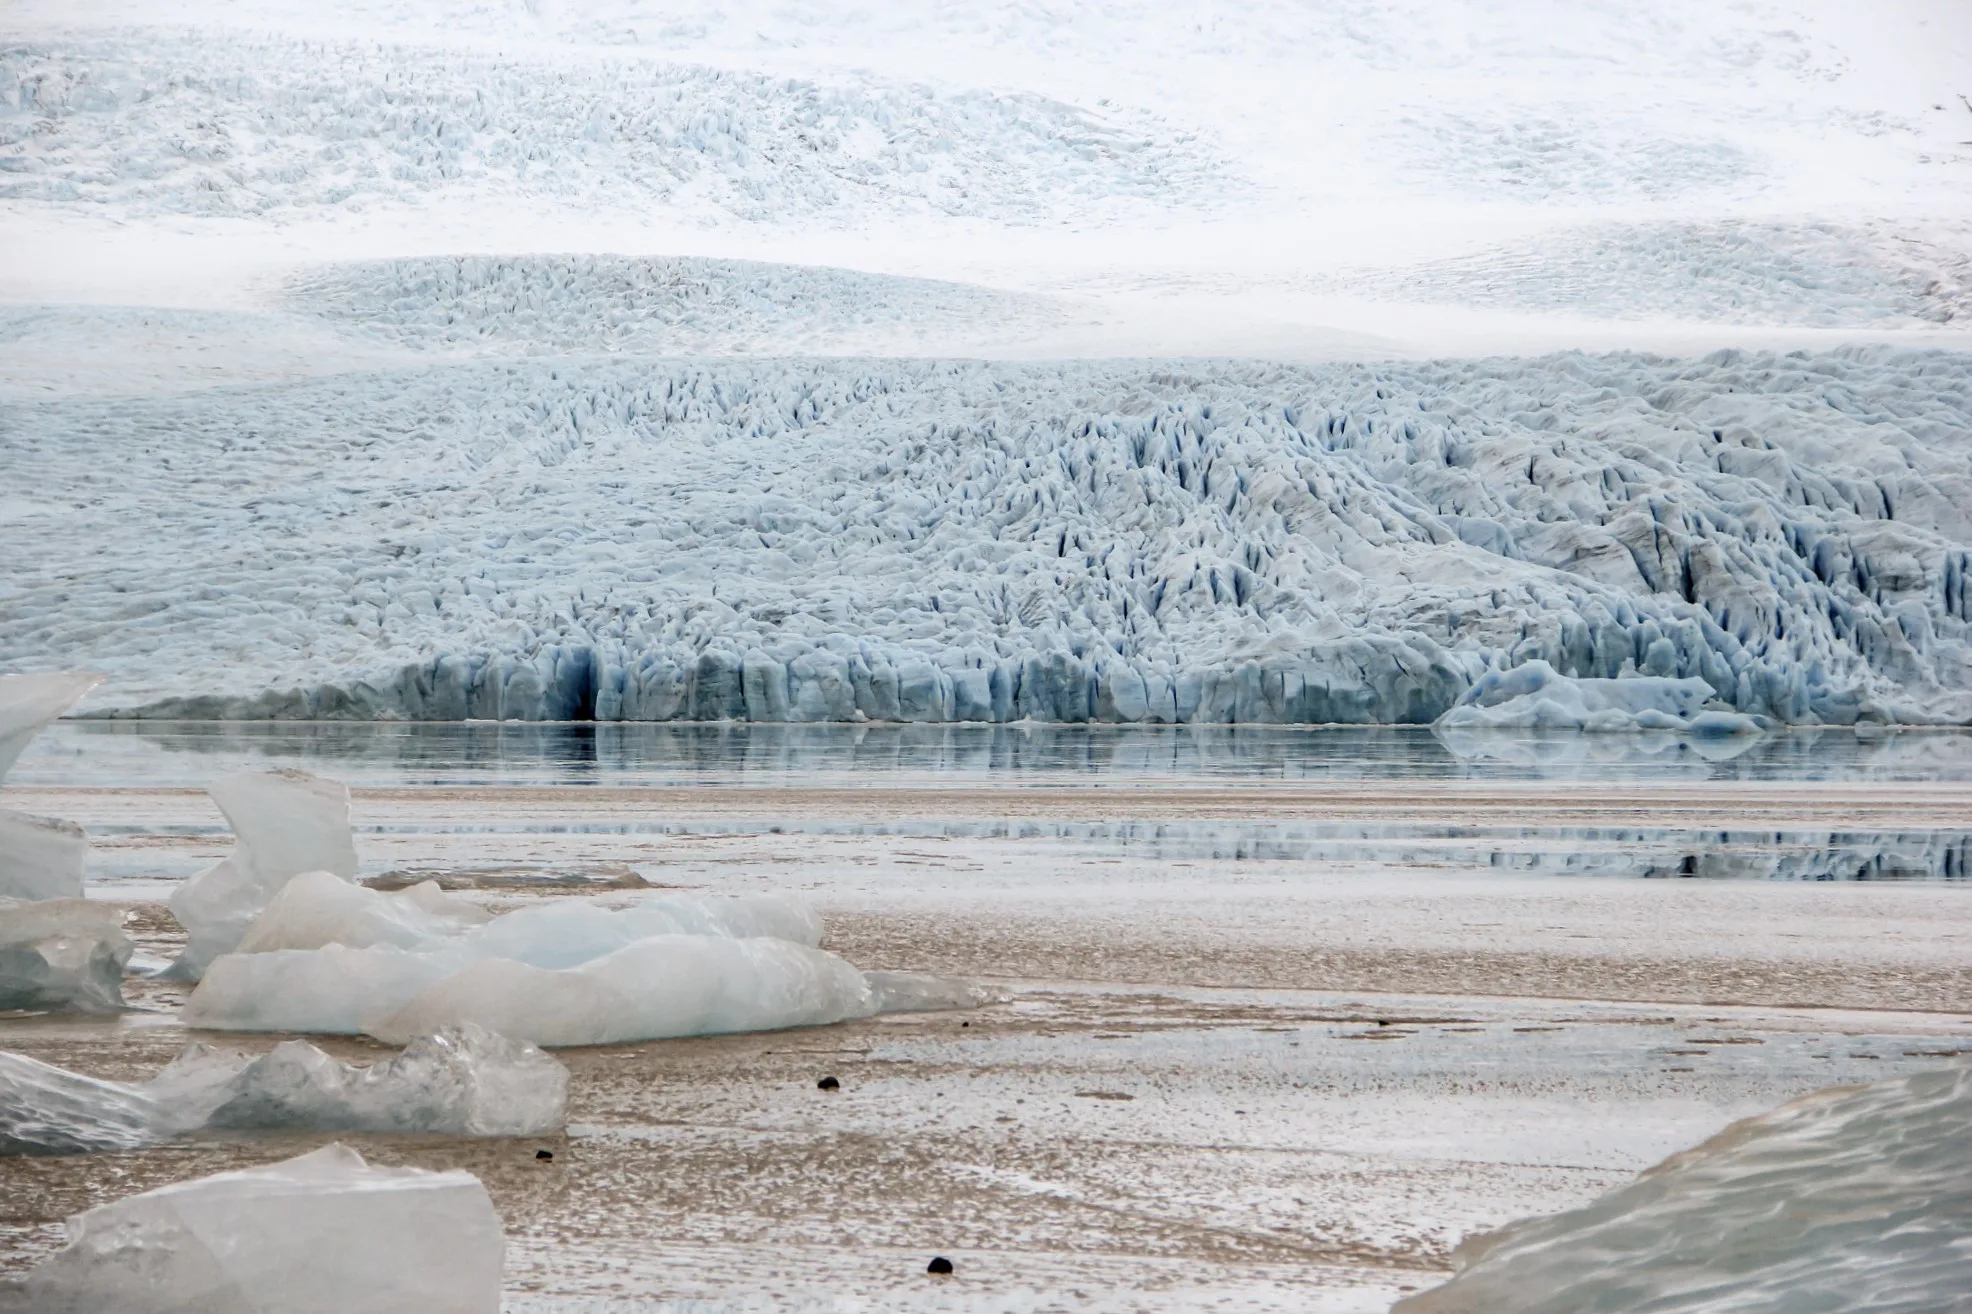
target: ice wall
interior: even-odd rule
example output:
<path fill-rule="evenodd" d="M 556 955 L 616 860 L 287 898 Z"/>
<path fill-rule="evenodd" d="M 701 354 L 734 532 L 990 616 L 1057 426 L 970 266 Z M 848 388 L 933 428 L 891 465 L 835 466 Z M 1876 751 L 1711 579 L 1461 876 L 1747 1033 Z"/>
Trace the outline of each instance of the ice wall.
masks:
<path fill-rule="evenodd" d="M 1648 1310 L 1671 1314 L 1706 1311 L 1865 1310 L 1886 1314 L 1924 1314 L 1961 1307 L 1972 1284 L 1965 1229 L 1972 1202 L 1972 1066 L 1962 1064 L 1863 1087 L 1822 1092 L 1741 1123 L 1581 1209 L 1520 1223 L 1467 1240 L 1456 1254 L 1458 1274 L 1443 1286 L 1397 1302 L 1392 1314 L 1580 1314 L 1584 1311 Z"/>
<path fill-rule="evenodd" d="M 469 1173 L 369 1167 L 353 1149 L 332 1145 L 281 1163 L 176 1183 L 89 1210 L 68 1220 L 68 1246 L 23 1277 L 0 1280 L 0 1314 L 106 1314 L 111 1311 L 208 1311 L 229 1314 L 498 1314 L 504 1246 L 501 1224 L 483 1187 Z"/>
<path fill-rule="evenodd" d="M 1703 680 L 1730 710 L 1784 722 L 1965 721 L 1972 701 L 1972 357 L 1861 347 L 1790 355 L 1726 352 L 1695 361 L 1631 355 L 1300 368 L 1245 362 L 622 361 L 594 358 L 471 364 L 171 397 L 15 405 L 11 421 L 46 438 L 22 456 L 23 476 L 78 505 L 62 536 L 0 523 L 0 550 L 31 563 L 0 631 L 0 660 L 92 660 L 115 672 L 124 710 L 209 717 L 1430 723 L 1485 673 L 1541 660 L 1567 678 Z M 100 622 L 139 602 L 152 610 L 140 640 Z M 244 655 L 221 672 L 209 660 L 215 631 Z M 129 512 L 96 516 L 84 485 Z M 239 562 L 291 561 L 280 579 Z"/>
<path fill-rule="evenodd" d="M 170 910 L 188 933 L 188 945 L 170 970 L 176 978 L 197 980 L 212 959 L 235 948 L 255 918 L 293 876 L 318 870 L 340 878 L 353 878 L 358 867 L 349 822 L 349 795 L 343 784 L 297 770 L 234 774 L 214 784 L 209 791 L 236 834 L 236 848 L 229 857 L 186 882 L 171 895 Z"/>

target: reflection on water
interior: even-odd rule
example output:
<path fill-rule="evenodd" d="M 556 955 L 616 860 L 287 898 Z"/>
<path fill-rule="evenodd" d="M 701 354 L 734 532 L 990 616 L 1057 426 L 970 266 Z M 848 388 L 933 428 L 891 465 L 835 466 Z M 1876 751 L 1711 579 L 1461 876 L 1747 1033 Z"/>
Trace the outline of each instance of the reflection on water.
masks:
<path fill-rule="evenodd" d="M 9 777 L 9 784 L 198 787 L 235 770 L 297 765 L 359 785 L 1067 785 L 1192 780 L 1349 784 L 1410 781 L 1959 781 L 1972 779 L 1972 733 L 1793 731 L 1746 739 L 1695 741 L 1672 735 L 1466 734 L 1442 738 L 1417 728 L 1161 727 L 685 724 L 657 725 L 59 722 L 34 743 Z M 493 816 L 483 824 L 415 828 L 422 833 L 744 834 L 762 831 L 1003 839 L 1093 846 L 1137 858 L 1390 863 L 1545 874 L 1714 879 L 1964 881 L 1972 880 L 1972 826 L 1910 832 L 1698 832 L 1685 827 L 1507 826 L 1269 820 L 923 820 L 790 819 L 779 825 L 658 819 L 622 824 L 589 820 L 507 823 Z M 187 854 L 180 872 L 167 855 L 140 849 L 91 859 L 105 879 L 176 877 L 205 860 Z"/>
<path fill-rule="evenodd" d="M 252 723 L 64 721 L 49 728 L 20 761 L 8 781 L 21 784 L 200 784 L 233 770 L 288 765 L 373 784 L 896 784 L 909 780 L 1011 783 L 1097 783 L 1138 778 L 1347 782 L 1397 780 L 1972 780 L 1972 732 L 1917 730 L 1863 734 L 1847 730 L 1794 730 L 1756 737 L 1706 741 L 1673 735 L 1464 733 L 1443 737 L 1416 727 L 897 725 L 398 723 Z"/>

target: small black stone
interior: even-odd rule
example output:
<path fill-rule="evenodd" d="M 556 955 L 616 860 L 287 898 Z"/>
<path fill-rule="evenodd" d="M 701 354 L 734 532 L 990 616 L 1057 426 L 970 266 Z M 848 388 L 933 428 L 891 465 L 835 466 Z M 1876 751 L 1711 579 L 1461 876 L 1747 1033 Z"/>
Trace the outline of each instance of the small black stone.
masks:
<path fill-rule="evenodd" d="M 952 1262 L 947 1258 L 940 1256 L 932 1259 L 928 1265 L 927 1272 L 933 1275 L 951 1275 L 954 1270 Z"/>
<path fill-rule="evenodd" d="M 833 1076 L 825 1076 L 817 1082 L 818 1089 L 831 1091 L 840 1089 L 840 1084 L 837 1078 Z"/>
<path fill-rule="evenodd" d="M 535 1155 L 536 1161 L 551 1161 L 554 1157 L 553 1151 L 545 1149 L 538 1149 Z"/>

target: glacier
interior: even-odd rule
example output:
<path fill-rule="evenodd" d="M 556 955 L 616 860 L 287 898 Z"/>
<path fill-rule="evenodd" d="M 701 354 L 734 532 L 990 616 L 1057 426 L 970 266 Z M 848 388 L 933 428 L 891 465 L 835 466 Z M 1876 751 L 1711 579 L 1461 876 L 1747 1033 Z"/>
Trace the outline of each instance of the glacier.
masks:
<path fill-rule="evenodd" d="M 498 1314 L 505 1249 L 501 1223 L 483 1186 L 469 1172 L 370 1167 L 353 1149 L 334 1144 L 279 1163 L 179 1182 L 93 1208 L 68 1220 L 66 1247 L 23 1276 L 0 1279 L 0 1312 L 7 1314 L 97 1314 L 195 1310 L 232 1314 Z"/>
<path fill-rule="evenodd" d="M 344 879 L 355 877 L 358 863 L 350 828 L 348 789 L 338 782 L 293 769 L 239 773 L 215 782 L 208 790 L 236 835 L 234 853 L 180 885 L 169 898 L 170 911 L 188 933 L 188 944 L 168 971 L 173 978 L 197 980 L 212 959 L 233 949 L 268 902 L 296 875 L 317 870 Z"/>
<path fill-rule="evenodd" d="M 1825 1090 L 1737 1124 L 1583 1208 L 1468 1238 L 1454 1255 L 1458 1273 L 1444 1285 L 1397 1302 L 1392 1314 L 1610 1314 L 1647 1309 L 1665 1314 L 1865 1309 L 1880 1314 L 1925 1314 L 1961 1306 L 1972 1283 L 1965 1222 L 1972 1216 L 1972 1143 L 1964 1133 L 1972 1114 L 1972 1065 L 1961 1064 L 1860 1087 Z"/>
<path fill-rule="evenodd" d="M 122 981 L 135 947 L 123 931 L 123 909 L 75 897 L 25 901 L 0 898 L 0 1010 L 69 1010 L 85 1012 L 110 1012 L 123 1009 Z"/>
<path fill-rule="evenodd" d="M 0 550 L 25 563 L 0 622 L 0 662 L 52 662 L 82 651 L 115 678 L 106 706 L 117 714 L 178 717 L 1430 723 L 1488 672 L 1542 660 L 1568 678 L 1704 680 L 1726 709 L 1783 723 L 1962 722 L 1972 716 L 1972 359 L 1952 352 L 1860 347 L 1789 354 L 1729 351 L 1694 360 L 1627 354 L 1308 368 L 1247 362 L 640 361 L 578 357 L 462 363 L 183 395 L 5 405 L 22 475 L 64 505 L 65 533 L 47 539 L 34 516 L 0 523 Z M 137 522 L 155 551 L 113 549 Z M 121 510 L 90 510 L 84 482 Z"/>
<path fill-rule="evenodd" d="M 564 1126 L 569 1073 L 558 1061 L 535 1048 L 467 1024 L 412 1038 L 401 1053 L 367 1066 L 341 1062 L 305 1041 L 289 1040 L 258 1056 L 192 1042 L 172 1063 L 143 1083 L 119 1083 L 90 1078 L 17 1054 L 0 1052 L 0 1156 L 69 1154 L 139 1148 L 198 1131 L 315 1131 L 503 1137 L 556 1133 Z"/>

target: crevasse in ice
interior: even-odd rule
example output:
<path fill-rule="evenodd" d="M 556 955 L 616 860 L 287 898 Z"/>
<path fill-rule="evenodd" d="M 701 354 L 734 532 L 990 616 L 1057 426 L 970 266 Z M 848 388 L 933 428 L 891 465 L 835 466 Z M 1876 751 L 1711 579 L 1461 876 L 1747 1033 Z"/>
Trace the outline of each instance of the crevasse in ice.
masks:
<path fill-rule="evenodd" d="M 1824 1091 L 1739 1123 L 1581 1209 L 1521 1222 L 1467 1240 L 1454 1256 L 1459 1271 L 1447 1284 L 1398 1302 L 1392 1314 L 1618 1314 L 1645 1309 L 1663 1314 L 1777 1314 L 1798 1309 L 1869 1310 L 1876 1314 L 1928 1314 L 1961 1307 L 1972 1282 L 1966 1227 L 1972 1204 L 1972 1063 L 1862 1086 Z"/>
<path fill-rule="evenodd" d="M 354 1151 L 338 1143 L 280 1163 L 180 1182 L 103 1205 L 67 1220 L 67 1247 L 21 1277 L 0 1280 L 0 1314 L 119 1314 L 161 1310 L 232 1314 L 498 1314 L 505 1245 L 499 1218 L 479 1181 L 467 1172 L 371 1167 Z"/>
<path fill-rule="evenodd" d="M 188 933 L 188 945 L 170 970 L 176 978 L 197 980 L 212 959 L 235 948 L 253 920 L 293 876 L 318 871 L 353 879 L 358 865 L 349 823 L 349 795 L 345 785 L 304 772 L 285 769 L 232 775 L 213 784 L 209 791 L 235 833 L 236 845 L 232 855 L 182 884 L 169 899 L 172 913 Z"/>

